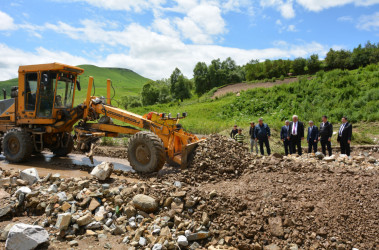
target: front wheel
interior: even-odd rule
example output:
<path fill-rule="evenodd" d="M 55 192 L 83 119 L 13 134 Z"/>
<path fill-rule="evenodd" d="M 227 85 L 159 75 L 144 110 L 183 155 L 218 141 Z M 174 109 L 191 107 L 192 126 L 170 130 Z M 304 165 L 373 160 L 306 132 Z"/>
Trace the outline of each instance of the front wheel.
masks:
<path fill-rule="evenodd" d="M 31 155 L 33 148 L 33 144 L 31 138 L 31 137 L 26 131 L 22 130 L 15 129 L 11 129 L 5 134 L 2 145 L 3 146 L 4 154 L 7 160 L 12 163 L 18 163 L 23 161 Z"/>
<path fill-rule="evenodd" d="M 150 132 L 146 131 L 139 132 L 129 139 L 128 152 L 128 159 L 131 165 L 135 171 L 140 172 L 146 173 L 155 172 L 159 171 L 163 166 L 166 159 L 164 146 L 162 140 L 156 135 Z"/>

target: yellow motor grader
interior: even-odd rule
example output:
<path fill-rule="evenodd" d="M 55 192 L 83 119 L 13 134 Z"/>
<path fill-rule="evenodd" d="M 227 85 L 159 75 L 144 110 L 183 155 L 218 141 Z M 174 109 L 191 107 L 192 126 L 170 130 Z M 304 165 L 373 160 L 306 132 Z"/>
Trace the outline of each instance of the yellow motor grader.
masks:
<path fill-rule="evenodd" d="M 179 120 L 186 117 L 186 113 L 178 114 L 174 117 L 161 113 L 151 112 L 143 116 L 115 107 L 111 105 L 111 81 L 107 79 L 107 97 L 101 97 L 91 96 L 94 78 L 90 76 L 85 101 L 74 108 L 75 90 L 82 90 L 77 77 L 85 71 L 81 68 L 58 63 L 19 66 L 18 86 L 12 87 L 10 97 L 8 100 L 4 92 L 4 100 L 0 100 L 0 136 L 2 151 L 8 161 L 13 163 L 22 162 L 33 154 L 41 153 L 44 149 L 49 149 L 57 156 L 65 156 L 73 150 L 75 139 L 78 149 L 84 152 L 90 151 L 92 144 L 102 137 L 115 137 L 121 134 L 129 134 L 134 135 L 129 139 L 128 150 L 128 159 L 132 167 L 138 172 L 151 172 L 160 170 L 166 162 L 186 168 L 190 156 L 200 140 L 195 135 L 185 132 L 179 123 Z M 128 125 L 115 125 L 112 120 L 118 120 Z M 74 129 L 75 135 L 71 136 Z"/>

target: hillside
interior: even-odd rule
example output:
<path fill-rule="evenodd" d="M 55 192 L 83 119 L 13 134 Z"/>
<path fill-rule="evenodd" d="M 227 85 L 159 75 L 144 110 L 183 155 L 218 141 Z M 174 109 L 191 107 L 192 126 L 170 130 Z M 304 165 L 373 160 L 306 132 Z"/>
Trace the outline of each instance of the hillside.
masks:
<path fill-rule="evenodd" d="M 349 71 L 335 70 L 328 72 L 320 72 L 310 79 L 303 77 L 298 81 L 269 88 L 256 88 L 242 91 L 238 97 L 233 92 L 221 97 L 212 98 L 214 91 L 200 98 L 194 98 L 182 102 L 149 106 L 132 109 L 132 111 L 142 114 L 152 111 L 177 113 L 188 112 L 188 117 L 181 122 L 186 129 L 199 134 L 220 133 L 226 134 L 233 125 L 237 124 L 245 129 L 247 135 L 250 121 L 257 121 L 259 117 L 263 117 L 273 130 L 274 136 L 278 138 L 278 131 L 286 119 L 290 119 L 293 114 L 297 114 L 301 121 L 306 122 L 313 119 L 318 126 L 322 115 L 327 114 L 336 127 L 343 115 L 347 115 L 353 123 L 360 123 L 362 133 L 355 133 L 355 141 L 368 144 L 376 143 L 379 132 L 377 128 L 377 123 L 372 124 L 371 129 L 361 122 L 379 122 L 379 65 L 371 65 L 367 67 Z"/>
<path fill-rule="evenodd" d="M 98 96 L 106 96 L 106 80 L 111 78 L 114 87 L 116 91 L 115 99 L 120 99 L 121 96 L 138 95 L 141 91 L 143 84 L 150 79 L 148 79 L 128 69 L 118 68 L 111 68 L 99 67 L 92 65 L 78 65 L 86 71 L 80 76 L 82 91 L 77 91 L 76 94 L 75 103 L 77 104 L 83 101 L 85 97 L 88 84 L 89 75 L 95 77 L 95 94 Z M 0 87 L 6 89 L 9 97 L 10 91 L 11 86 L 18 86 L 17 78 L 5 81 L 0 81 Z M 112 97 L 113 95 L 113 89 L 112 91 Z"/>

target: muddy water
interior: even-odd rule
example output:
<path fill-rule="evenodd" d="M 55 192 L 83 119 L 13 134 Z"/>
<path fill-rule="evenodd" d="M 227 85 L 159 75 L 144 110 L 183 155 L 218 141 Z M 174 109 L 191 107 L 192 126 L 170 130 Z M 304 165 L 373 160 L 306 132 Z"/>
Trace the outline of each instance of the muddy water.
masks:
<path fill-rule="evenodd" d="M 86 171 L 82 171 L 77 168 L 72 167 L 76 165 L 87 166 L 95 166 L 99 164 L 104 161 L 112 162 L 114 164 L 114 168 L 118 170 L 129 171 L 133 171 L 128 161 L 125 159 L 97 156 L 94 157 L 94 164 L 91 164 L 90 160 L 85 155 L 75 154 L 71 154 L 66 157 L 54 157 L 52 153 L 44 152 L 43 154 L 35 156 L 31 156 L 27 161 L 20 164 L 12 164 L 5 160 L 5 157 L 0 153 L 0 168 L 4 169 L 4 170 L 13 168 L 22 170 L 33 167 L 37 169 L 40 176 L 44 176 L 50 173 L 60 173 L 62 178 L 73 177 L 81 177 L 90 175 Z"/>

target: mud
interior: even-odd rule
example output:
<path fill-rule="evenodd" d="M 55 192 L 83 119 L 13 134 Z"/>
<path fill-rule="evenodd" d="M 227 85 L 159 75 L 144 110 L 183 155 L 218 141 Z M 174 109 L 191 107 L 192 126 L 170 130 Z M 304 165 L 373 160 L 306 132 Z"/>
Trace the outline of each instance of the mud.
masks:
<path fill-rule="evenodd" d="M 104 161 L 108 161 L 113 163 L 115 169 L 123 171 L 134 171 L 126 159 L 118 158 L 114 158 L 103 156 L 98 156 L 94 157 L 94 164 L 91 164 L 89 158 L 82 154 L 71 154 L 66 157 L 54 157 L 52 153 L 48 152 L 44 152 L 38 155 L 34 155 L 29 158 L 28 161 L 18 164 L 11 164 L 7 162 L 4 156 L 0 153 L 0 168 L 4 170 L 16 169 L 23 170 L 31 167 L 36 168 L 41 176 L 44 176 L 52 172 L 61 174 L 61 176 L 65 178 L 70 177 L 82 177 L 89 176 L 88 172 L 90 172 L 93 167 L 99 164 Z"/>

